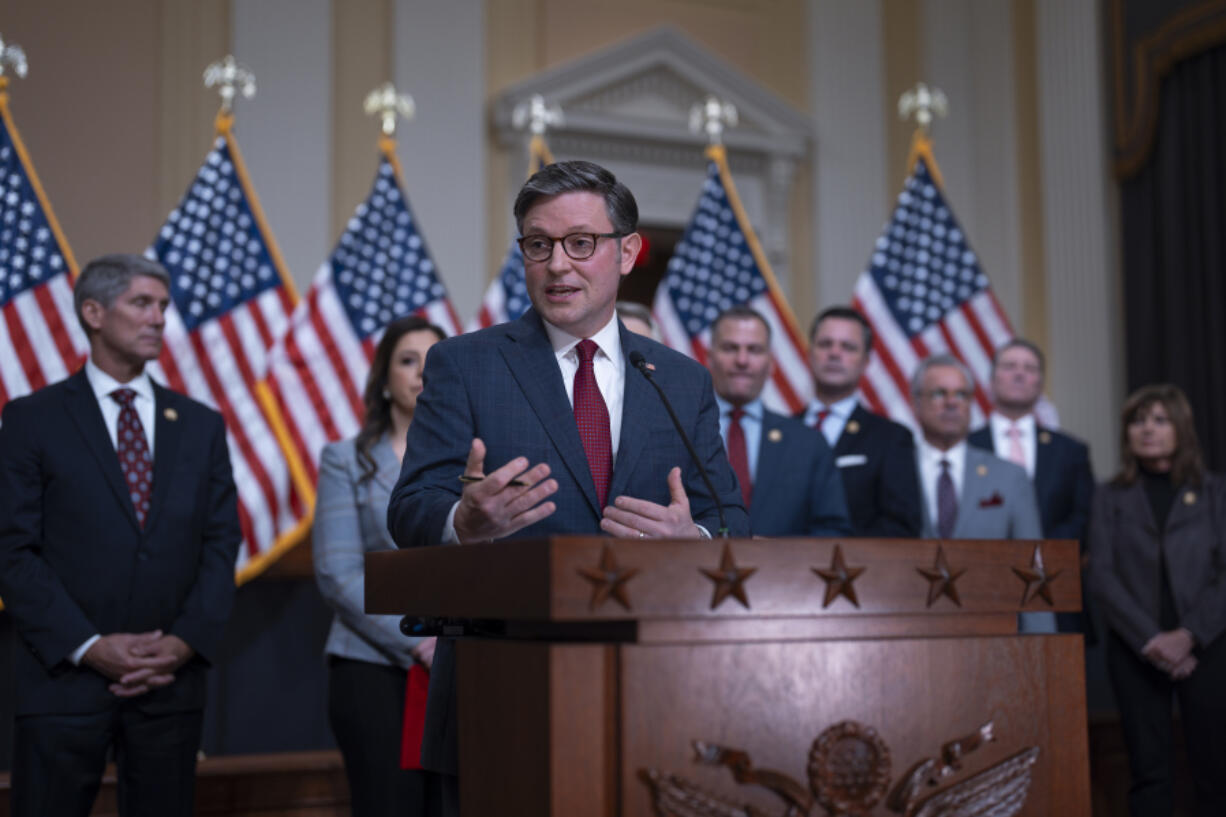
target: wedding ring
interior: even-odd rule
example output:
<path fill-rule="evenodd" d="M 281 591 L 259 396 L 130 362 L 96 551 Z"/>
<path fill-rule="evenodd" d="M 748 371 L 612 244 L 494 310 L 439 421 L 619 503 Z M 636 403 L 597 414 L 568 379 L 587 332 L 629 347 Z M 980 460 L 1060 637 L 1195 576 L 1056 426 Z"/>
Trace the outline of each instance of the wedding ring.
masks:
<path fill-rule="evenodd" d="M 638 536 L 640 539 L 645 538 L 645 533 L 642 531 L 638 531 Z"/>

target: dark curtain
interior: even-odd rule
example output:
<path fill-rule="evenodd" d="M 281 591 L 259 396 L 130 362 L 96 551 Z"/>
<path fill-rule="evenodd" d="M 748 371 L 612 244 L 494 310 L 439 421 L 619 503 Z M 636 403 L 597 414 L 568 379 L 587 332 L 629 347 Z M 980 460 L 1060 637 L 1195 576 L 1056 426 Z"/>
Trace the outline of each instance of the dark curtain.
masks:
<path fill-rule="evenodd" d="M 1195 413 L 1198 430 L 1210 470 L 1226 470 L 1226 46 L 1219 46 L 1178 62 L 1162 82 L 1157 135 L 1152 154 L 1139 172 L 1121 183 L 1123 262 L 1127 374 L 1130 390 L 1153 382 L 1173 382 L 1186 391 Z"/>

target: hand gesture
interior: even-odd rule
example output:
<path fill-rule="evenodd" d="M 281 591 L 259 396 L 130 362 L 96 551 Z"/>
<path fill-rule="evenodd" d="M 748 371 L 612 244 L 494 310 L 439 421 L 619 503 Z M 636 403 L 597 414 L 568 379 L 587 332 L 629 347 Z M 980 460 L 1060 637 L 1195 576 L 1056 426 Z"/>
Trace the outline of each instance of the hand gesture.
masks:
<path fill-rule="evenodd" d="M 602 530 L 617 537 L 658 538 L 692 538 L 702 535 L 690 516 L 690 508 L 679 466 L 670 470 L 667 478 L 671 502 L 666 507 L 646 500 L 623 496 L 617 497 L 613 505 L 605 508 L 601 524 Z"/>
<path fill-rule="evenodd" d="M 1191 656 L 1191 652 L 1195 644 L 1190 632 L 1182 627 L 1176 629 L 1159 633 L 1150 639 L 1142 649 L 1142 655 L 1164 672 L 1170 673 L 1182 664 L 1185 659 Z"/>
<path fill-rule="evenodd" d="M 453 519 L 454 528 L 459 542 L 466 543 L 491 540 L 504 537 L 546 518 L 556 510 L 555 503 L 542 501 L 557 491 L 557 481 L 548 478 L 550 471 L 549 466 L 543 462 L 530 468 L 527 458 L 518 457 L 488 475 L 484 474 L 485 445 L 478 437 L 472 441 L 464 476 L 481 478 L 465 486 Z"/>

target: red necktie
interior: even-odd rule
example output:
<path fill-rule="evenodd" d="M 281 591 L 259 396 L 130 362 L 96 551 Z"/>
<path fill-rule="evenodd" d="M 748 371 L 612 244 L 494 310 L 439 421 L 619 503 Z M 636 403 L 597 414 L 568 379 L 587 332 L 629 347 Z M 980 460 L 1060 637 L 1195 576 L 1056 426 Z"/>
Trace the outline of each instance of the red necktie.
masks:
<path fill-rule="evenodd" d="M 745 509 L 749 509 L 753 490 L 748 461 L 747 446 L 744 431 L 740 421 L 745 414 L 741 407 L 731 409 L 727 436 L 728 458 L 740 485 Z"/>
<path fill-rule="evenodd" d="M 111 392 L 110 396 L 121 406 L 117 427 L 117 453 L 139 524 L 143 529 L 150 506 L 152 486 L 152 460 L 146 436 L 140 419 L 133 404 L 137 392 L 129 388 L 122 388 Z"/>
<path fill-rule="evenodd" d="M 813 427 L 817 430 L 821 432 L 825 419 L 830 415 L 830 408 L 823 408 L 817 412 L 815 423 Z"/>
<path fill-rule="evenodd" d="M 609 413 L 596 382 L 593 366 L 593 359 L 598 347 L 592 339 L 584 339 L 576 347 L 579 358 L 579 365 L 573 380 L 573 409 L 576 422 L 596 490 L 598 502 L 601 508 L 606 506 L 612 471 L 612 457 Z"/>

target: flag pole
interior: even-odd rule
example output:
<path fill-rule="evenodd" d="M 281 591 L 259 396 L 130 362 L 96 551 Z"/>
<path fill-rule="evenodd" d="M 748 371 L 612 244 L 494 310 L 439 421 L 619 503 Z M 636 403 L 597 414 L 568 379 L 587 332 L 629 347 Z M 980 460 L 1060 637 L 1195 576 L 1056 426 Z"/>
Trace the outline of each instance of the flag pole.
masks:
<path fill-rule="evenodd" d="M 930 88 L 926 83 L 920 82 L 914 88 L 903 93 L 900 97 L 898 105 L 899 116 L 904 122 L 914 118 L 916 125 L 911 144 L 906 165 L 908 175 L 913 171 L 916 161 L 924 159 L 935 184 L 940 189 L 944 190 L 944 183 L 933 153 L 929 129 L 935 118 L 944 118 L 948 112 L 948 101 L 943 91 L 937 87 Z"/>

